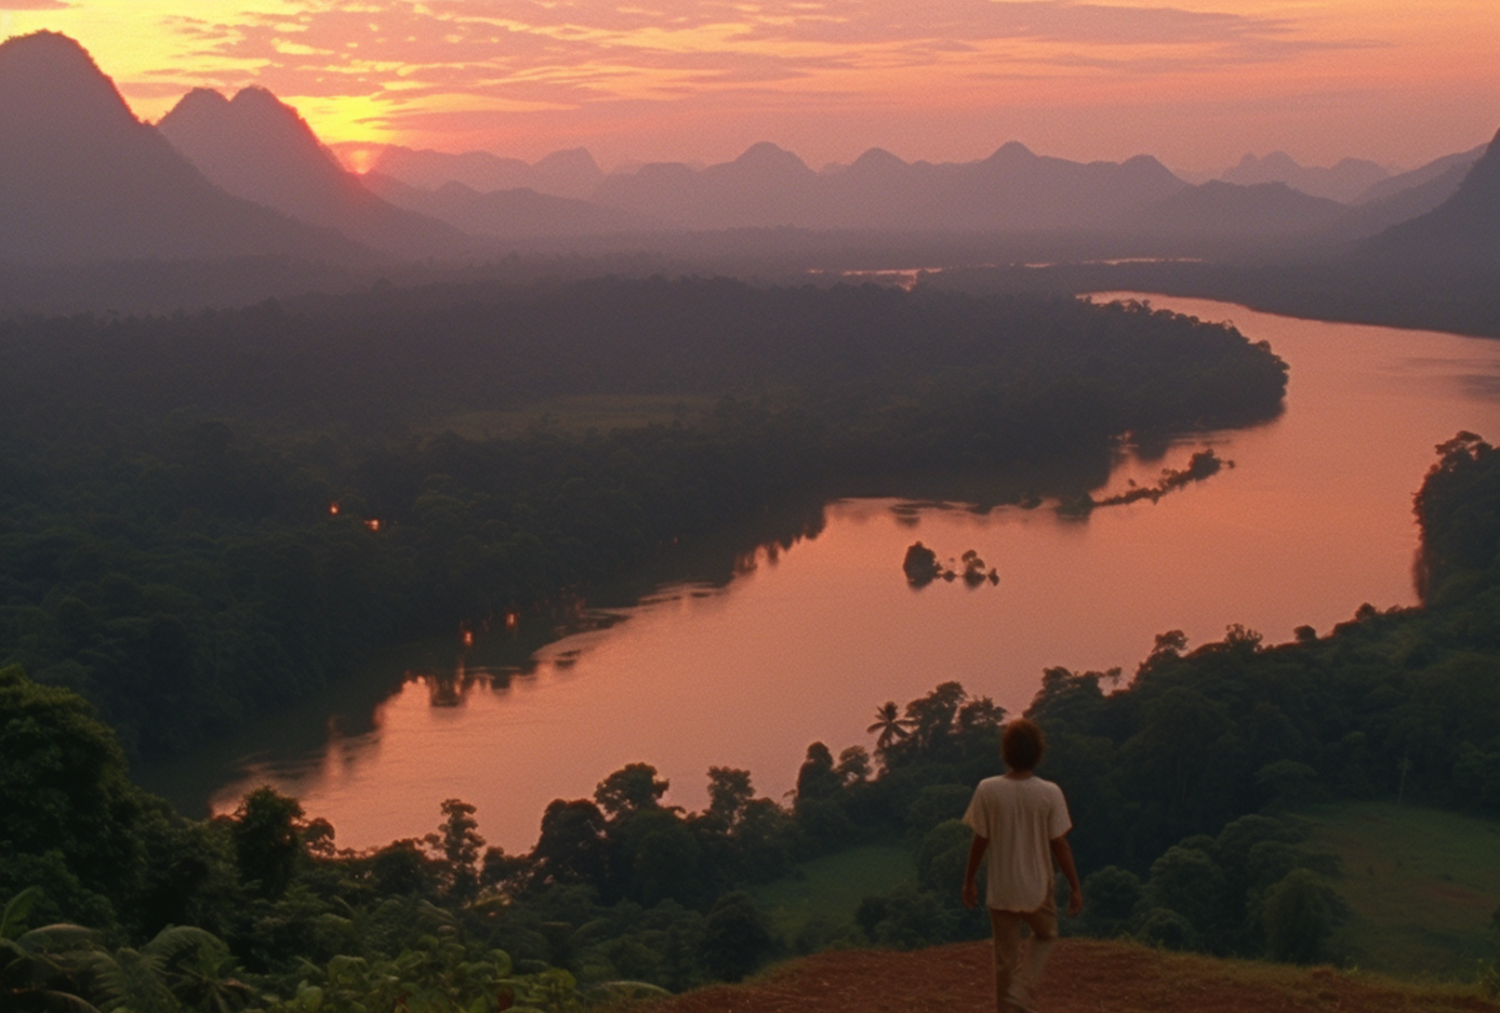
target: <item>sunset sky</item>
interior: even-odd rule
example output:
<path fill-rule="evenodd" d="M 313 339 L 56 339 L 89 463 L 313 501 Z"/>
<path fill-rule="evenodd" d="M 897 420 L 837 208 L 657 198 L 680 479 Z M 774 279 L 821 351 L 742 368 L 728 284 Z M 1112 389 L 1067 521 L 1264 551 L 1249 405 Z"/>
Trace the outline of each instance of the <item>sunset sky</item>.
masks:
<path fill-rule="evenodd" d="M 605 166 L 644 160 L 723 161 L 759 140 L 776 141 L 818 167 L 880 145 L 907 159 L 962 160 L 983 157 L 1010 139 L 1043 153 L 1088 160 L 1153 153 L 1175 169 L 1221 169 L 1245 154 L 1285 150 L 1306 164 L 1327 164 L 1347 154 L 1405 168 L 1488 141 L 1500 125 L 1500 0 L 1100 0 L 426 0 L 0 0 L 0 37 L 47 28 L 68 33 L 87 47 L 141 117 L 154 121 L 190 87 L 266 86 L 299 110 L 326 141 L 386 141 L 450 151 L 481 149 L 532 160 L 561 147 L 587 146 Z"/>

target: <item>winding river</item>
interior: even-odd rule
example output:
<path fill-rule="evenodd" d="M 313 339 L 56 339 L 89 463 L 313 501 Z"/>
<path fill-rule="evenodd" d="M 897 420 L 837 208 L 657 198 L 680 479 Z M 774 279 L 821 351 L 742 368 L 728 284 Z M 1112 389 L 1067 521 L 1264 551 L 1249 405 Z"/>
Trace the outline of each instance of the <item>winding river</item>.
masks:
<path fill-rule="evenodd" d="M 903 703 L 950 679 L 1015 711 L 1026 707 L 1046 666 L 1131 672 L 1161 632 L 1179 628 L 1196 644 L 1219 639 L 1230 623 L 1241 623 L 1277 643 L 1305 623 L 1325 632 L 1367 602 L 1381 608 L 1415 603 L 1412 568 L 1417 542 L 1411 499 L 1440 442 L 1465 429 L 1500 439 L 1500 342 L 1369 326 L 1304 321 L 1201 300 L 1153 297 L 1154 304 L 1213 320 L 1230 319 L 1253 340 L 1266 340 L 1292 365 L 1286 412 L 1274 422 L 1248 430 L 1202 433 L 1146 455 L 1122 449 L 1095 497 L 1148 483 L 1207 445 L 1236 466 L 1161 498 L 1097 510 L 1084 520 L 1061 517 L 1053 505 L 987 509 L 941 500 L 854 499 L 830 503 L 794 537 L 744 553 L 715 580 L 675 574 L 641 597 L 575 617 L 559 640 L 549 628 L 428 646 L 388 659 L 367 678 L 171 766 L 141 770 L 142 781 L 189 811 L 230 811 L 245 790 L 269 782 L 334 824 L 340 846 L 363 847 L 430 832 L 439 823 L 439 802 L 456 796 L 476 804 L 483 835 L 512 852 L 530 847 L 547 801 L 587 796 L 604 776 L 628 762 L 649 761 L 673 784 L 667 801 L 693 808 L 704 805 L 709 765 L 749 768 L 759 791 L 777 798 L 790 788 L 809 742 L 871 745 L 866 728 L 887 699 Z M 906 547 L 918 539 L 948 559 L 973 548 L 1001 576 L 997 586 L 942 582 L 913 591 L 899 569 Z"/>

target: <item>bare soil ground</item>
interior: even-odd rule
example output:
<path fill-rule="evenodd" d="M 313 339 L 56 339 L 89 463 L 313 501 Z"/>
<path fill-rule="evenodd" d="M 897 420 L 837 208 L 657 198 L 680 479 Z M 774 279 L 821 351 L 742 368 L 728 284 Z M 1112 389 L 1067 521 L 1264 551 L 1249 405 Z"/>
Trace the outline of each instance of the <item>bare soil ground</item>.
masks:
<path fill-rule="evenodd" d="M 1161 952 L 1130 944 L 1063 939 L 1051 957 L 1037 996 L 1039 1013 L 1301 1013 L 1305 1011 L 1349 1011 L 1355 1013 L 1447 1013 L 1451 1011 L 1500 1012 L 1500 1005 L 1481 1000 L 1472 989 L 1415 986 L 1322 968 L 1308 969 Z M 655 1013 L 980 1013 L 993 1010 L 988 942 L 959 944 L 905 953 L 881 951 L 832 951 L 787 963 L 748 983 L 706 988 L 638 1008 Z"/>

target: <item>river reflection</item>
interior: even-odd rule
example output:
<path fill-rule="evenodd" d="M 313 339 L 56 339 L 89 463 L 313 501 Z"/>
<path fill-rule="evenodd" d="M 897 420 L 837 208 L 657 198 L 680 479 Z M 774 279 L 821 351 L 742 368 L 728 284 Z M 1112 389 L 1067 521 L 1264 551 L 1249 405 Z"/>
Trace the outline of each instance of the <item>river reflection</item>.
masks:
<path fill-rule="evenodd" d="M 441 800 L 457 796 L 478 805 L 482 834 L 511 851 L 529 848 L 548 800 L 589 796 L 598 780 L 628 762 L 650 761 L 673 783 L 668 801 L 695 808 L 704 804 L 709 765 L 749 768 L 760 792 L 778 796 L 790 788 L 808 742 L 870 745 L 865 729 L 885 700 L 906 701 L 951 678 L 1015 711 L 1026 707 L 1046 666 L 1130 672 L 1161 631 L 1183 629 L 1195 644 L 1220 638 L 1227 624 L 1240 622 L 1279 642 L 1304 623 L 1325 631 L 1367 601 L 1381 608 L 1415 602 L 1410 570 L 1417 542 L 1410 501 L 1439 444 L 1461 428 L 1500 437 L 1500 344 L 1454 336 L 1280 318 L 1225 304 L 1161 297 L 1155 303 L 1211 319 L 1231 319 L 1254 340 L 1266 339 L 1293 366 L 1286 414 L 1251 430 L 1208 433 L 1108 460 L 1070 462 L 1050 472 L 865 490 L 886 495 L 812 506 L 671 555 L 629 585 L 599 590 L 586 608 L 479 638 L 468 652 L 457 641 L 405 651 L 359 682 L 175 766 L 142 772 L 148 785 L 184 805 L 230 809 L 243 791 L 268 780 L 335 824 L 341 846 L 366 846 L 427 832 L 437 825 Z M 1025 493 L 1114 492 L 1155 482 L 1163 467 L 1180 468 L 1205 445 L 1237 466 L 1161 498 L 1067 519 L 1046 503 L 1030 511 L 1014 505 Z M 899 570 L 905 548 L 918 538 L 947 559 L 972 548 L 1000 572 L 999 586 L 939 583 L 915 592 Z"/>

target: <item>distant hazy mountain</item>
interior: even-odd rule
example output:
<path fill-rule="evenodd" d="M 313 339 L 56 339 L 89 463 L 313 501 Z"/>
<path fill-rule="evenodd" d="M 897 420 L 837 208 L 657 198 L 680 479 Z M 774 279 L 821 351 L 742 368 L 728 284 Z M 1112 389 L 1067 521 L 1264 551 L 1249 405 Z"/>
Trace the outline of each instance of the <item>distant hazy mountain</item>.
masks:
<path fill-rule="evenodd" d="M 1473 165 L 1454 194 L 1436 208 L 1418 217 L 1391 227 L 1369 242 L 1366 248 L 1371 253 L 1419 260 L 1426 263 L 1447 263 L 1500 268 L 1500 132 L 1482 155 Z"/>
<path fill-rule="evenodd" d="M 1353 202 L 1358 205 L 1393 198 L 1413 189 L 1444 181 L 1439 187 L 1449 185 L 1447 193 L 1431 205 L 1434 207 L 1456 191 L 1463 178 L 1486 150 L 1487 145 L 1481 145 L 1473 149 L 1441 157 L 1418 168 L 1389 177 L 1371 186 L 1357 196 Z"/>
<path fill-rule="evenodd" d="M 471 233 L 508 239 L 594 235 L 651 229 L 654 224 L 631 214 L 585 201 L 543 194 L 527 187 L 481 193 L 457 182 L 449 182 L 434 190 L 418 188 L 373 171 L 362 178 L 366 186 L 392 204 L 466 228 Z"/>
<path fill-rule="evenodd" d="M 420 189 L 435 190 L 450 182 L 460 183 L 474 191 L 483 192 L 529 188 L 541 194 L 579 199 L 589 198 L 604 178 L 604 174 L 588 151 L 582 148 L 553 152 L 534 164 L 485 152 L 454 154 L 389 145 L 346 143 L 333 146 L 342 158 L 349 159 L 358 154 L 361 163 L 355 168 L 361 173 L 376 173 Z"/>
<path fill-rule="evenodd" d="M 1143 211 L 1126 225 L 1132 229 L 1154 235 L 1225 240 L 1239 239 L 1257 241 L 1294 238 L 1307 235 L 1337 220 L 1348 211 L 1346 206 L 1330 199 L 1310 196 L 1281 183 L 1242 185 L 1210 180 L 1200 186 L 1186 187 Z"/>
<path fill-rule="evenodd" d="M 735 160 L 696 170 L 679 163 L 650 163 L 632 174 L 610 175 L 595 192 L 594 201 L 688 229 L 791 226 L 819 229 L 997 232 L 1093 228 L 1116 221 L 1187 186 L 1153 158 L 1141 156 L 1122 163 L 1081 163 L 1036 155 L 1014 141 L 982 161 L 966 163 L 908 163 L 881 149 L 873 149 L 848 166 L 832 173 L 816 173 L 795 155 L 770 143 L 756 144 Z"/>
<path fill-rule="evenodd" d="M 78 43 L 60 34 L 42 32 L 0 42 L 0 260 L 31 262 L 72 262 L 152 258 L 201 258 L 256 254 L 285 254 L 307 259 L 353 259 L 366 255 L 359 246 L 334 231 L 310 227 L 271 210 L 234 197 L 214 186 L 154 129 L 136 120 L 111 82 Z"/>
<path fill-rule="evenodd" d="M 333 228 L 362 243 L 395 254 L 422 256 L 459 253 L 474 241 L 452 225 L 392 205 L 369 191 L 321 144 L 307 123 L 266 89 L 252 86 L 239 91 L 231 101 L 213 89 L 192 89 L 157 125 L 157 129 L 211 181 L 232 195 L 262 204 L 306 223 Z"/>
<path fill-rule="evenodd" d="M 1350 203 L 1373 186 L 1391 175 L 1385 168 L 1371 161 L 1346 157 L 1330 167 L 1314 167 L 1301 165 L 1285 152 L 1278 151 L 1261 158 L 1246 153 L 1239 164 L 1223 173 L 1220 179 L 1225 182 L 1243 185 L 1282 183 L 1309 195 Z"/>
<path fill-rule="evenodd" d="M 1344 242 L 1370 238 L 1396 224 L 1413 219 L 1434 209 L 1453 196 L 1485 148 L 1481 146 L 1473 151 L 1446 156 L 1416 170 L 1391 177 L 1367 191 L 1345 215 L 1331 226 L 1326 236 L 1328 240 Z"/>

